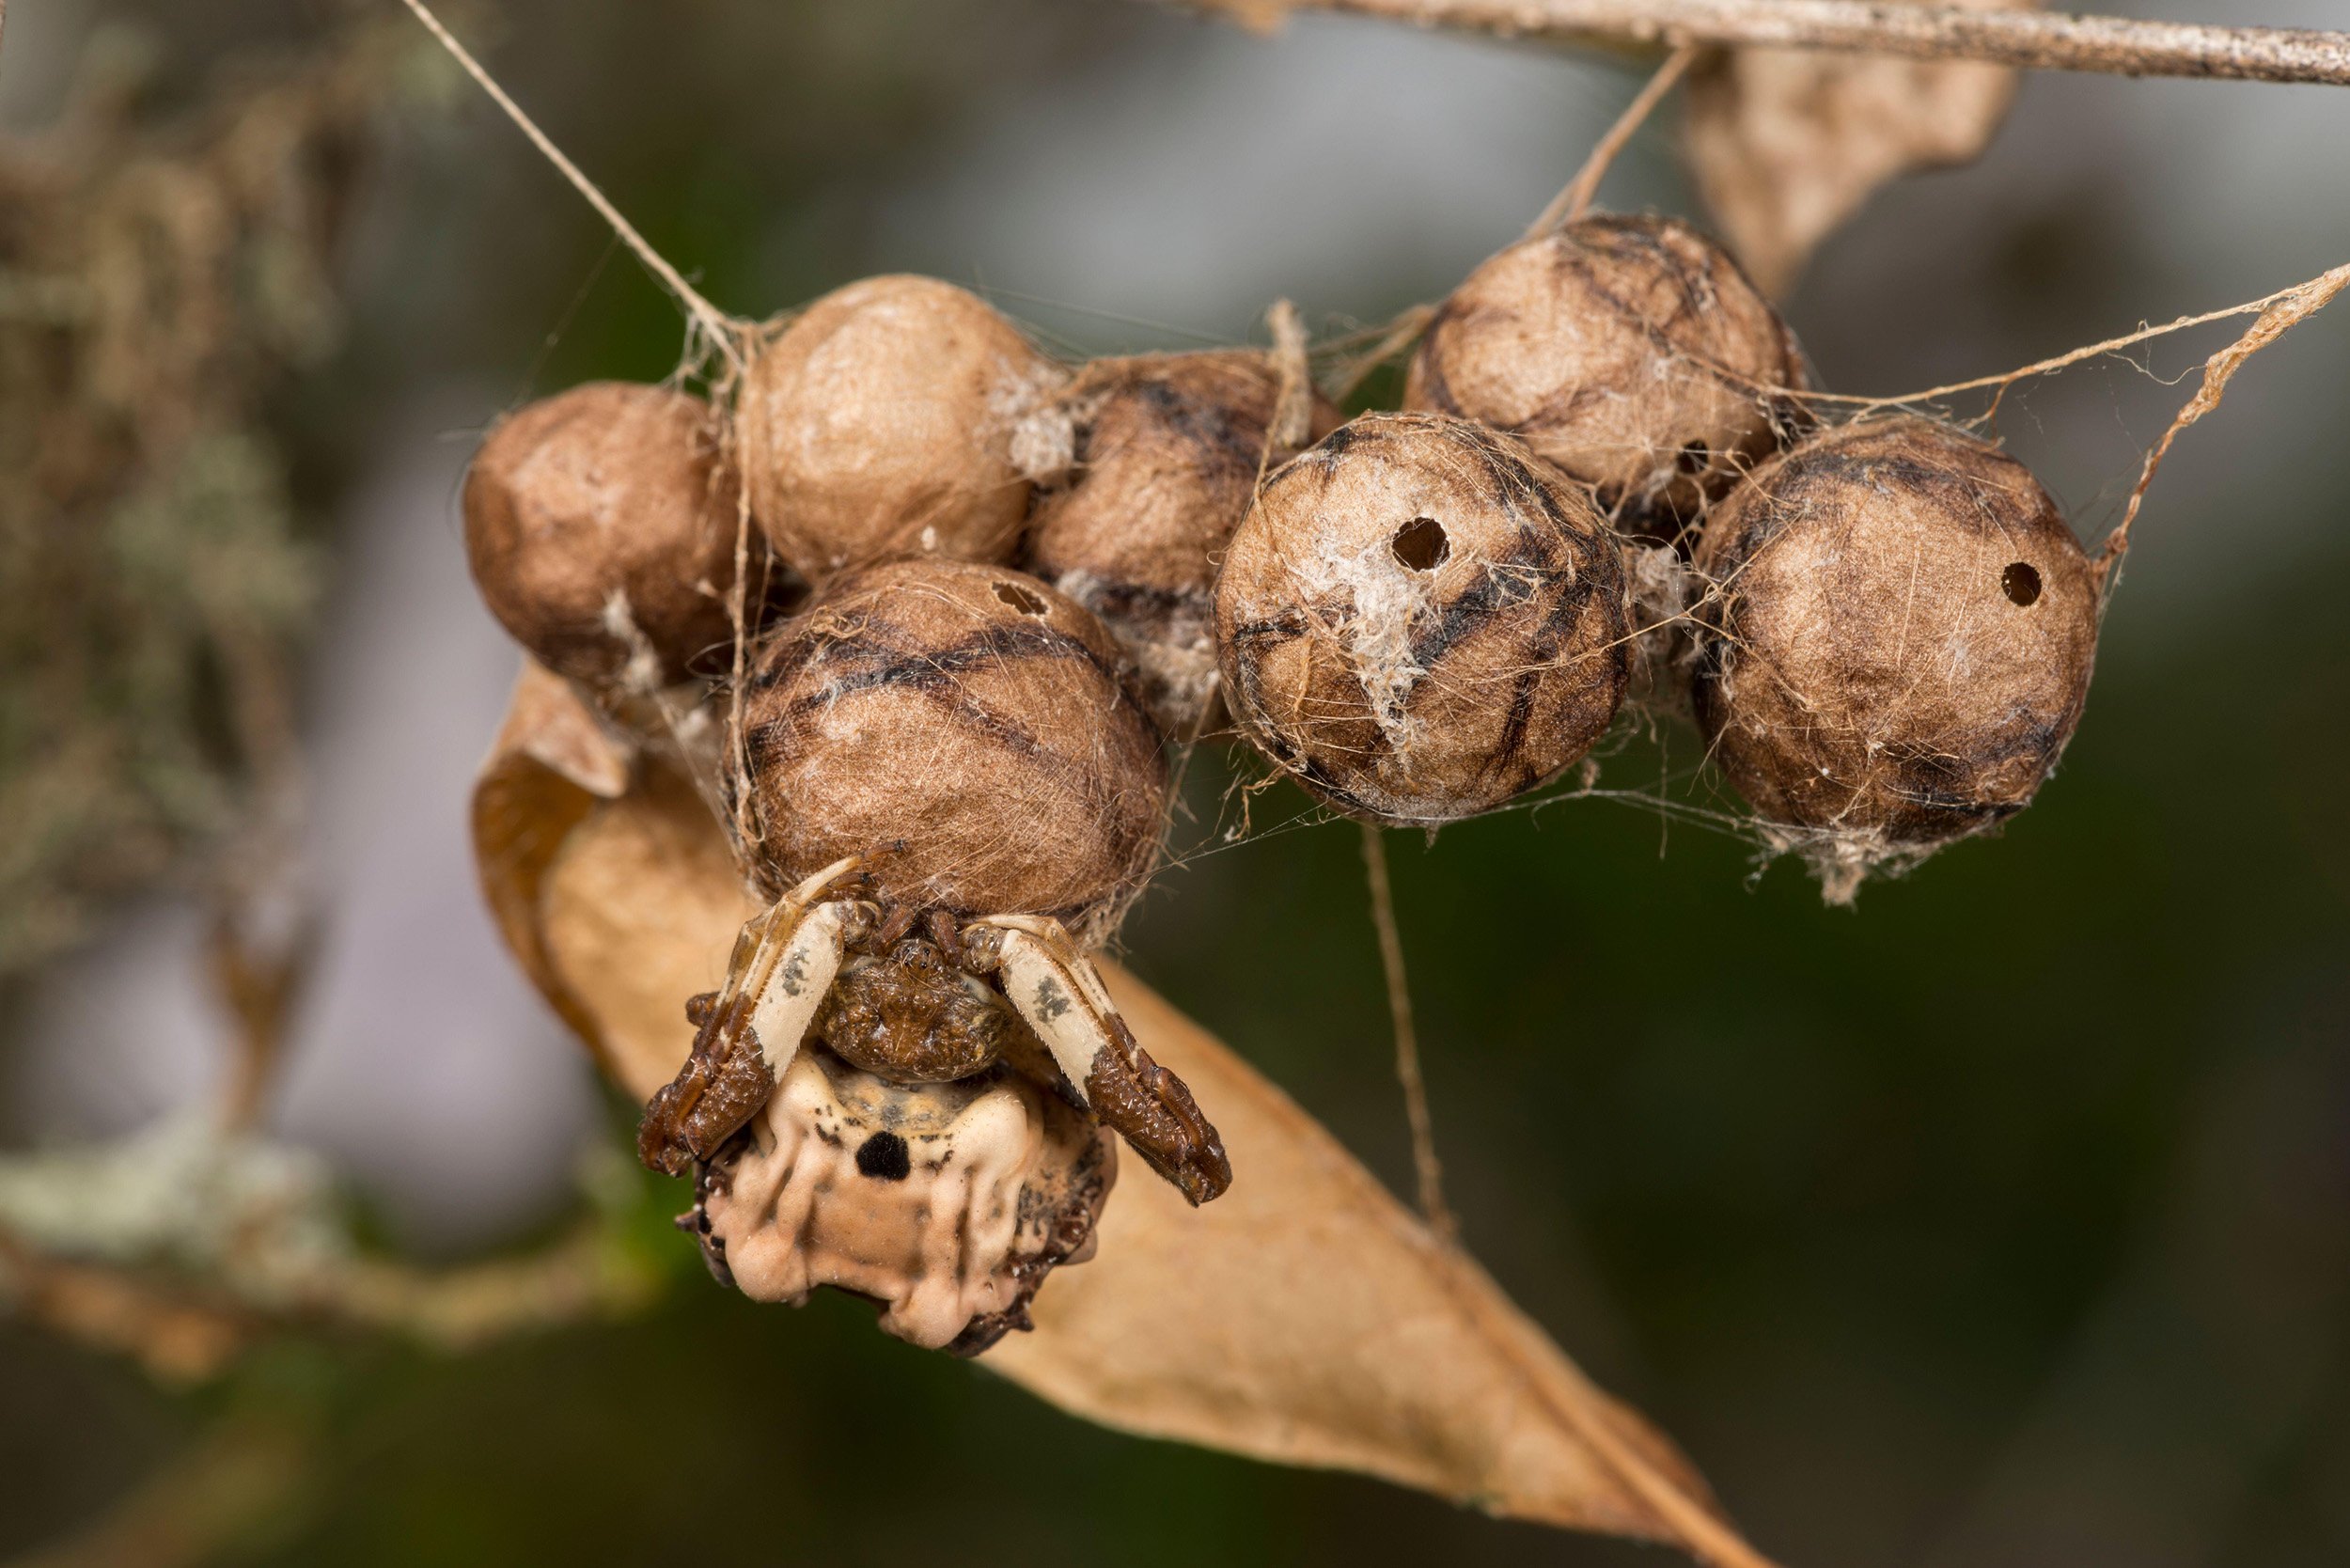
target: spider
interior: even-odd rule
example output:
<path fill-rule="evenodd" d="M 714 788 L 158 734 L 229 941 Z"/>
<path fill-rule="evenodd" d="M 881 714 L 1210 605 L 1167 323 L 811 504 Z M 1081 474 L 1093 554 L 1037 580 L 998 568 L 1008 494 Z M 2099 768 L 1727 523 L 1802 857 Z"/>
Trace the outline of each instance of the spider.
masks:
<path fill-rule="evenodd" d="M 684 1069 L 649 1105 L 638 1142 L 645 1162 L 670 1174 L 709 1159 L 760 1110 L 806 1041 L 814 1037 L 854 1066 L 900 1084 L 961 1082 L 1001 1061 L 1089 1109 L 1196 1205 L 1222 1194 L 1232 1173 L 1218 1137 L 1180 1078 L 1150 1059 L 1119 1014 L 1086 952 L 1105 940 L 1148 872 L 1165 825 L 1165 737 L 1134 693 L 1124 656 L 1089 612 L 1036 579 L 995 566 L 919 557 L 887 562 L 836 577 L 808 609 L 764 637 L 742 698 L 737 803 L 751 808 L 753 866 L 776 902 L 741 929 L 724 987 L 686 1004 L 697 1035 Z"/>

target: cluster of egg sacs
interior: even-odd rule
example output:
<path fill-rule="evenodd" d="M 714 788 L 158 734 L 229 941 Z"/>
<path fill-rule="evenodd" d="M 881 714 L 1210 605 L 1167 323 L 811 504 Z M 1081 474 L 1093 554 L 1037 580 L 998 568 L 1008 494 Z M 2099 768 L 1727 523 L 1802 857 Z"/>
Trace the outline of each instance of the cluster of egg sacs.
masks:
<path fill-rule="evenodd" d="M 1226 548 L 1215 594 L 1223 693 L 1242 730 L 1308 790 L 1340 811 L 1380 823 L 1431 826 L 1503 807 L 1583 760 L 1628 699 L 1694 718 L 1712 760 L 1754 808 L 1757 839 L 1808 855 L 1832 898 L 1848 899 L 1860 877 L 2003 820 L 2029 803 L 2078 721 L 2093 657 L 2098 603 L 2092 568 L 2053 500 L 2023 466 L 1972 434 L 1907 415 L 1819 426 L 1799 350 L 1782 321 L 1725 251 L 1683 223 L 1654 217 L 1593 216 L 1520 242 L 1480 265 L 1434 312 L 1411 363 L 1400 413 L 1362 415 L 1271 476 Z"/>
<path fill-rule="evenodd" d="M 1282 373 L 1267 353 L 1237 350 L 1101 360 L 1070 373 L 976 296 L 928 278 L 870 278 L 817 301 L 751 354 L 729 428 L 686 393 L 603 383 L 529 406 L 493 432 L 467 485 L 468 544 L 486 600 L 540 660 L 602 695 L 728 673 L 738 555 L 753 572 L 740 741 L 762 879 L 779 887 L 845 854 L 866 855 L 885 898 L 962 914 L 1052 913 L 1092 941 L 1105 936 L 1158 852 L 1168 746 L 1230 722 L 1275 763 L 1337 810 L 1381 823 L 1434 825 L 1500 808 L 1584 759 L 1631 694 L 1685 698 L 1715 759 L 1780 843 L 1804 847 L 1836 878 L 1996 823 L 2027 803 L 2077 721 L 2093 651 L 2096 592 L 2088 564 L 2056 506 L 2024 468 L 1970 435 L 1918 418 L 1869 419 L 1805 433 L 1800 356 L 1778 317 L 1718 247 L 1672 220 L 1592 217 L 1511 247 L 1480 267 L 1435 314 L 1413 361 L 1402 412 L 1339 417 L 1317 401 L 1303 452 L 1278 446 Z"/>

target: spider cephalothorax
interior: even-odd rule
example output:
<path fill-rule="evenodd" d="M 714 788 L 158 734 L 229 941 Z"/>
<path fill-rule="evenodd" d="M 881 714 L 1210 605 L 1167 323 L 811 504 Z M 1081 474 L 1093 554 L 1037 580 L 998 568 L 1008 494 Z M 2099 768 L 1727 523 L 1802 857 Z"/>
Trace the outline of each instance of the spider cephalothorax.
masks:
<path fill-rule="evenodd" d="M 909 937 L 881 952 L 855 955 L 843 964 L 827 1005 L 818 1017 L 813 1031 L 838 1055 L 856 1066 L 901 1083 L 954 1081 L 975 1074 L 1003 1056 L 1008 1045 L 1027 1033 L 1002 996 L 955 962 L 938 941 Z M 938 923 L 952 930 L 942 915 Z"/>
<path fill-rule="evenodd" d="M 762 643 L 744 708 L 741 743 L 760 877 L 791 885 L 738 936 L 724 989 L 687 1003 L 697 1034 L 686 1066 L 650 1104 L 638 1140 L 646 1163 L 675 1174 L 713 1158 L 761 1109 L 810 1039 L 856 1067 L 901 1085 L 956 1083 L 1003 1064 L 1092 1113 L 1196 1204 L 1219 1196 L 1232 1177 L 1218 1137 L 1181 1080 L 1150 1059 L 1121 1020 L 1086 953 L 1106 937 L 1155 854 L 1167 787 L 1159 732 L 1128 686 L 1113 643 L 1084 609 L 1033 579 L 997 567 L 912 559 L 851 573 Z"/>

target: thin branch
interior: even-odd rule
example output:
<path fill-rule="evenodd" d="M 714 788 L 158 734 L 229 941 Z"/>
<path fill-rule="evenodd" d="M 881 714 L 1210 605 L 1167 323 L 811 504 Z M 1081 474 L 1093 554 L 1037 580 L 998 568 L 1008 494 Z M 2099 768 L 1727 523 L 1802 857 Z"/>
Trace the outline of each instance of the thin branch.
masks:
<path fill-rule="evenodd" d="M 1574 222 L 1590 205 L 1612 163 L 1667 94 L 1696 60 L 1700 52 L 1695 46 L 1684 45 L 1674 51 L 1630 102 L 1593 149 L 1576 176 L 1558 194 L 1529 227 L 1526 237 L 1531 240 Z"/>
<path fill-rule="evenodd" d="M 234 1024 L 234 1051 L 222 1101 L 223 1124 L 232 1131 L 250 1132 L 263 1117 L 274 1078 L 283 1062 L 289 1023 L 316 951 L 318 921 L 306 907 L 291 929 L 272 941 L 251 930 L 243 907 L 232 905 L 220 909 L 212 924 L 210 957 L 213 987 Z"/>
<path fill-rule="evenodd" d="M 1432 1121 L 1419 1061 L 1417 1034 L 1381 828 L 1367 822 L 1361 824 L 1363 854 L 1393 1027 L 1397 1075 L 1403 1093 L 1412 1139 L 1419 1206 L 1429 1229 L 1441 1243 L 1455 1243 L 1459 1227 L 1443 1196 L 1441 1166 L 1434 1144 Z"/>
<path fill-rule="evenodd" d="M 1811 389 L 1779 388 L 1773 390 L 1795 392 L 1813 402 L 1847 405 L 1859 414 L 1885 408 L 1933 402 L 1963 392 L 2005 388 L 2017 381 L 2044 375 L 2151 340 L 2211 322 L 2261 311 L 2304 293 L 2311 285 L 2306 281 L 2246 303 L 2177 319 L 2158 326 L 2146 327 L 2003 372 L 1978 377 L 1912 392 L 1883 396 L 1839 394 Z"/>
<path fill-rule="evenodd" d="M 635 1311 L 658 1293 L 658 1278 L 616 1255 L 606 1230 L 590 1220 L 534 1252 L 432 1272 L 369 1257 L 321 1259 L 296 1278 L 246 1279 L 233 1266 L 198 1277 L 156 1267 L 49 1255 L 25 1237 L 0 1226 L 0 1307 L 84 1344 L 134 1356 L 159 1376 L 181 1383 L 213 1377 L 243 1350 L 274 1333 L 308 1329 L 382 1334 L 439 1350 L 462 1351 L 509 1336 Z"/>
<path fill-rule="evenodd" d="M 2232 27 L 2020 10 L 1974 10 L 1944 6 L 1887 5 L 1872 0 L 1193 0 L 1198 6 L 1252 23 L 1291 8 L 1333 10 L 1512 37 L 1673 48 L 1692 45 L 1784 48 L 1867 53 L 1940 61 L 1969 60 L 2026 68 L 2127 75 L 2231 79 L 2350 86 L 2350 34 L 2314 29 Z"/>
<path fill-rule="evenodd" d="M 1277 450 L 1303 448 L 1310 432 L 1313 384 L 1310 366 L 1308 335 L 1295 305 L 1287 299 L 1277 299 L 1269 308 L 1266 319 L 1272 341 L 1272 360 L 1277 378 L 1273 416 L 1268 421 L 1261 450 L 1257 484 L 1261 487 Z"/>
<path fill-rule="evenodd" d="M 2268 306 L 2251 327 L 2233 343 L 2207 359 L 2195 398 L 2176 416 L 2154 448 L 2148 453 L 2123 518 L 2107 537 L 2094 565 L 2100 585 L 2107 583 L 2128 549 L 2130 531 L 2161 463 L 2181 432 L 2218 406 L 2231 379 L 2249 357 L 2318 311 L 2350 285 L 2350 263 L 2306 283 Z"/>
<path fill-rule="evenodd" d="M 436 39 L 586 200 L 685 308 L 695 322 L 738 374 L 744 365 L 735 340 L 739 324 L 711 304 L 658 252 L 543 132 L 420 0 L 402 0 Z"/>

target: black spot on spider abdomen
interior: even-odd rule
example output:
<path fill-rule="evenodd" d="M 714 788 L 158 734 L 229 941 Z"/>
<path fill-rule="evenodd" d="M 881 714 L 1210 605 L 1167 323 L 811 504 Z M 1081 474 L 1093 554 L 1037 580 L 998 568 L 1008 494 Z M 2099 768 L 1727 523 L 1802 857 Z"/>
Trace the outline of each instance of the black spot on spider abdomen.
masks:
<path fill-rule="evenodd" d="M 855 1163 L 860 1174 L 876 1180 L 893 1182 L 903 1180 L 909 1175 L 911 1167 L 908 1146 L 901 1135 L 883 1129 L 870 1136 L 855 1152 Z"/>

